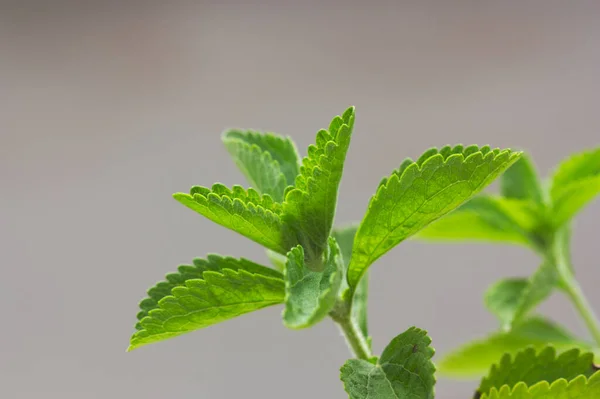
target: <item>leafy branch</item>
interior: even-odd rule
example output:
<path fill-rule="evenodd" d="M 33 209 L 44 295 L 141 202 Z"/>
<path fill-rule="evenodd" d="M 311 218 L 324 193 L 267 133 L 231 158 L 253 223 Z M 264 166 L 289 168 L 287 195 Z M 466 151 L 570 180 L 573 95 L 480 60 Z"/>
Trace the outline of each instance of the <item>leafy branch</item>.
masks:
<path fill-rule="evenodd" d="M 596 346 L 600 346 L 600 324 L 575 277 L 574 267 L 571 262 L 570 234 L 573 218 L 600 193 L 600 149 L 578 153 L 560 163 L 547 184 L 542 184 L 531 159 L 525 155 L 501 177 L 501 196 L 481 195 L 462 206 L 446 218 L 433 224 L 418 235 L 420 239 L 455 241 L 473 240 L 495 242 L 499 241 L 526 246 L 540 256 L 541 264 L 533 274 L 527 277 L 512 277 L 493 284 L 485 294 L 485 303 L 489 310 L 498 317 L 503 334 L 511 334 L 529 322 L 535 309 L 557 289 L 570 300 L 588 328 Z M 442 372 L 450 374 L 477 375 L 484 371 L 493 360 L 486 352 L 495 353 L 491 348 L 500 345 L 494 339 L 478 340 L 479 355 L 469 350 L 470 344 L 448 355 L 453 361 L 442 360 Z M 580 339 L 573 338 L 570 345 L 586 349 L 594 346 Z M 550 344 L 561 344 L 554 338 L 544 337 L 545 331 L 540 329 L 538 340 L 544 338 L 544 342 Z M 522 346 L 514 345 L 509 351 L 521 350 L 529 342 L 525 341 Z M 456 362 L 458 356 L 469 356 L 469 362 Z M 476 369 L 472 366 L 476 362 L 482 366 Z M 487 350 L 481 350 L 485 344 Z"/>
<path fill-rule="evenodd" d="M 485 295 L 485 306 L 499 318 L 502 329 L 445 357 L 437 366 L 446 374 L 476 375 L 501 358 L 478 388 L 477 398 L 522 398 L 597 397 L 600 381 L 591 354 L 578 349 L 593 350 L 593 345 L 580 340 L 555 323 L 531 314 L 555 288 L 567 293 L 600 344 L 600 327 L 575 278 L 570 260 L 569 237 L 571 219 L 600 191 L 600 150 L 583 153 L 562 163 L 547 191 L 540 182 L 532 162 L 520 152 L 483 146 L 450 146 L 429 149 L 414 161 L 409 158 L 379 184 L 360 223 L 335 228 L 338 191 L 355 124 L 355 111 L 352 106 L 331 121 L 327 129 L 321 129 L 303 159 L 291 138 L 252 130 L 233 129 L 222 133 L 225 147 L 252 187 L 193 186 L 188 193 L 174 193 L 174 199 L 202 216 L 265 247 L 274 269 L 245 259 L 211 255 L 182 266 L 148 290 L 148 296 L 142 300 L 129 350 L 189 333 L 273 305 L 283 305 L 282 324 L 291 329 L 309 328 L 328 318 L 338 324 L 354 356 L 341 369 L 341 378 L 350 399 L 432 399 L 435 392 L 434 350 L 427 332 L 413 326 L 390 341 L 380 356 L 374 355 L 368 325 L 368 278 L 372 264 L 411 237 L 433 240 L 486 240 L 527 246 L 541 255 L 541 265 L 532 276 L 510 278 L 494 284 Z M 501 175 L 501 196 L 480 195 L 481 191 Z"/>

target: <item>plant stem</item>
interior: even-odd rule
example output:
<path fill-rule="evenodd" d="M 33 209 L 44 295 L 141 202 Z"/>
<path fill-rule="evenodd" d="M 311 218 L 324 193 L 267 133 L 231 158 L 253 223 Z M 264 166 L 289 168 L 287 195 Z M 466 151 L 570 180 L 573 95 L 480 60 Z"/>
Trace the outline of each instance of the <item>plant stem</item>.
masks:
<path fill-rule="evenodd" d="M 564 290 L 585 322 L 591 334 L 598 345 L 600 346 L 600 324 L 590 304 L 586 298 L 577 280 L 573 278 L 564 279 L 563 277 Z"/>
<path fill-rule="evenodd" d="M 340 319 L 336 319 L 337 323 L 339 324 L 349 346 L 356 357 L 363 360 L 369 360 L 372 356 L 372 354 L 366 339 L 356 324 L 347 317 Z"/>
<path fill-rule="evenodd" d="M 562 288 L 575 307 L 582 318 L 595 341 L 600 347 L 600 323 L 574 275 L 570 257 L 570 235 L 568 229 L 561 229 L 555 233 L 551 253 L 550 255 L 555 263 L 561 279 Z"/>

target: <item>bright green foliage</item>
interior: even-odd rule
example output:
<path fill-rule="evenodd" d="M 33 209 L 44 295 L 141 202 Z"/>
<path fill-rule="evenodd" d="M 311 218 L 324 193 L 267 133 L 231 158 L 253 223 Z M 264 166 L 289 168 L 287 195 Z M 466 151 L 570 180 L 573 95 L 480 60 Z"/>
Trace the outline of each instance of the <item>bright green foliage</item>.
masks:
<path fill-rule="evenodd" d="M 328 130 L 320 130 L 317 135 L 315 145 L 309 146 L 307 156 L 303 159 L 299 174 L 296 179 L 295 186 L 286 192 L 282 218 L 295 234 L 297 243 L 303 246 L 305 253 L 305 260 L 311 269 L 321 270 L 323 266 L 321 256 L 326 250 L 328 238 L 331 232 L 336 209 L 339 185 L 342 177 L 345 159 L 350 143 L 355 116 L 354 107 L 350 107 L 344 114 L 333 119 Z"/>
<path fill-rule="evenodd" d="M 299 155 L 295 145 L 290 138 L 276 135 L 272 133 L 262 133 L 250 130 L 236 130 L 226 131 L 223 136 L 223 142 L 237 165 L 253 187 L 263 194 L 269 194 L 276 202 L 283 202 L 285 189 L 289 186 L 294 185 L 295 180 L 300 171 Z"/>
<path fill-rule="evenodd" d="M 503 329 L 510 329 L 513 322 L 516 310 L 519 306 L 524 291 L 528 288 L 529 284 L 528 279 L 522 278 L 512 278 L 499 281 L 491 286 L 486 292 L 484 300 L 485 304 L 489 311 L 496 315 L 500 321 Z"/>
<path fill-rule="evenodd" d="M 148 297 L 142 300 L 139 305 L 140 311 L 137 316 L 138 320 L 141 320 L 148 315 L 151 310 L 158 308 L 159 301 L 166 296 L 170 296 L 173 288 L 185 286 L 186 281 L 194 279 L 203 279 L 203 272 L 208 271 L 222 272 L 226 268 L 234 271 L 243 270 L 252 273 L 282 279 L 282 274 L 272 269 L 262 266 L 243 258 L 239 259 L 228 257 L 224 257 L 214 254 L 209 254 L 206 259 L 197 258 L 193 260 L 193 265 L 180 265 L 177 272 L 167 274 L 165 280 L 157 283 L 156 285 L 148 290 Z M 141 325 L 139 322 L 135 329 L 142 329 Z"/>
<path fill-rule="evenodd" d="M 504 197 L 522 200 L 529 200 L 539 204 L 544 204 L 544 192 L 534 165 L 529 155 L 525 154 L 518 161 L 504 173 L 500 179 L 501 187 L 501 192 Z"/>
<path fill-rule="evenodd" d="M 211 220 L 223 226 L 239 233 L 271 250 L 285 254 L 295 244 L 294 237 L 281 220 L 282 209 L 281 205 L 273 201 L 269 195 L 261 195 L 252 188 L 246 190 L 240 186 L 235 186 L 231 189 L 216 183 L 211 189 L 199 186 L 192 187 L 190 194 L 180 193 L 174 194 L 174 198 L 184 205 Z"/>
<path fill-rule="evenodd" d="M 286 295 L 285 300 L 285 310 L 283 314 L 283 320 L 287 327 L 297 329 L 309 327 L 322 320 L 332 309 L 337 298 L 344 277 L 344 265 L 340 249 L 335 239 L 331 237 L 329 241 L 328 249 L 325 254 L 325 267 L 322 272 L 312 271 L 307 268 L 304 261 L 304 251 L 302 246 L 293 247 L 287 256 L 287 261 L 284 274 Z"/>
<path fill-rule="evenodd" d="M 358 230 L 354 244 L 352 259 L 348 272 L 348 281 L 351 288 L 355 288 L 368 267 L 376 260 L 402 241 L 459 206 L 483 189 L 519 158 L 520 154 L 511 151 L 472 146 L 464 148 L 460 146 L 452 147 L 447 146 L 439 150 L 431 149 L 421 156 L 416 162 L 406 161 L 388 178 L 382 181 L 377 192 L 370 202 L 368 210 Z"/>
<path fill-rule="evenodd" d="M 465 240 L 476 241 L 487 241 L 510 242 L 523 245 L 528 245 L 530 241 L 530 236 L 538 221 L 531 216 L 535 214 L 535 210 L 528 201 L 482 195 L 474 198 L 446 216 L 434 222 L 426 228 L 417 233 L 416 237 L 429 240 L 444 240 L 461 241 Z"/>
<path fill-rule="evenodd" d="M 517 354 L 514 358 L 510 355 L 504 355 L 499 364 L 493 366 L 488 376 L 483 379 L 478 390 L 482 394 L 489 393 L 492 388 L 500 389 L 504 385 L 512 387 L 520 383 L 531 386 L 541 381 L 551 383 L 560 379 L 571 380 L 581 375 L 587 377 L 591 376 L 596 370 L 593 364 L 593 353 L 582 353 L 577 349 L 567 351 L 557 356 L 556 348 L 547 347 L 537 353 L 534 348 L 529 348 Z"/>
<path fill-rule="evenodd" d="M 554 266 L 546 261 L 536 272 L 527 279 L 510 279 L 502 280 L 490 287 L 485 296 L 485 302 L 488 309 L 498 317 L 503 328 L 510 329 L 513 323 L 518 322 L 550 295 L 558 283 L 559 279 L 558 272 Z"/>
<path fill-rule="evenodd" d="M 600 193 L 600 148 L 576 154 L 561 163 L 558 167 L 554 174 L 550 191 L 550 195 L 553 203 L 552 211 L 554 224 L 558 227 L 567 222 Z"/>
<path fill-rule="evenodd" d="M 540 317 L 531 317 L 514 326 L 510 331 L 503 331 L 494 333 L 484 338 L 472 341 L 446 355 L 437 364 L 439 373 L 447 376 L 465 378 L 479 377 L 488 371 L 491 365 L 498 361 L 505 354 L 515 355 L 525 348 L 530 347 L 539 350 L 551 345 L 560 351 L 574 348 L 578 348 L 586 350 L 590 349 L 590 345 L 579 340 L 570 333 L 555 323 Z"/>
<path fill-rule="evenodd" d="M 346 391 L 351 399 L 415 399 L 430 399 L 434 397 L 435 367 L 431 360 L 435 350 L 429 346 L 431 341 L 426 332 L 413 327 L 398 336 L 391 341 L 375 364 L 365 360 L 351 359 L 341 368 L 341 378 L 344 383 Z"/>
<path fill-rule="evenodd" d="M 138 329 L 131 338 L 129 350 L 177 336 L 199 329 L 269 306 L 284 302 L 285 290 L 283 278 L 277 271 L 260 266 L 244 260 L 237 261 L 231 258 L 213 258 L 205 262 L 195 262 L 194 271 L 191 266 L 181 269 L 179 275 L 171 274 L 166 280 L 173 285 L 169 295 L 162 296 L 153 307 L 143 301 L 142 311 L 149 313 L 139 321 Z M 186 274 L 193 278 L 183 280 Z M 153 295 L 155 300 L 159 295 Z"/>
<path fill-rule="evenodd" d="M 193 186 L 189 194 L 175 193 L 176 200 L 207 218 L 264 246 L 277 271 L 246 260 L 212 255 L 183 266 L 148 290 L 148 297 L 141 301 L 136 331 L 131 338 L 129 350 L 190 332 L 272 305 L 284 303 L 283 322 L 288 328 L 299 329 L 313 326 L 328 315 L 338 324 L 356 358 L 348 361 L 341 369 L 341 378 L 351 399 L 433 399 L 435 383 L 433 353 L 427 333 L 414 327 L 393 339 L 378 359 L 372 352 L 367 320 L 368 267 L 402 241 L 415 235 L 424 239 L 503 241 L 528 246 L 544 257 L 541 267 L 530 277 L 503 280 L 489 288 L 485 298 L 487 308 L 499 318 L 503 329 L 487 337 L 470 343 L 445 357 L 439 364 L 442 373 L 455 376 L 477 376 L 502 359 L 483 380 L 476 397 L 545 399 L 560 398 L 592 399 L 600 396 L 600 376 L 590 377 L 595 370 L 591 356 L 569 348 L 594 349 L 550 321 L 529 315 L 557 286 L 563 289 L 578 307 L 596 341 L 600 342 L 600 328 L 574 280 L 568 245 L 570 219 L 600 192 L 600 149 L 577 155 L 560 165 L 549 187 L 543 187 L 530 159 L 519 152 L 474 146 L 448 146 L 427 151 L 416 160 L 406 159 L 395 172 L 382 180 L 361 223 L 333 230 L 339 188 L 354 126 L 355 112 L 353 106 L 332 120 L 327 130 L 320 130 L 302 162 L 291 138 L 249 130 L 227 130 L 223 135 L 223 143 L 252 188 L 216 184 L 210 188 Z M 501 196 L 475 196 L 508 169 L 501 181 Z M 557 358 L 556 351 L 568 350 Z"/>
<path fill-rule="evenodd" d="M 596 399 L 600 397 L 600 372 L 597 372 L 588 379 L 583 374 L 569 381 L 563 378 L 557 380 L 552 383 L 546 381 L 542 381 L 530 387 L 523 383 L 520 383 L 513 387 L 506 385 L 499 389 L 493 388 L 489 394 L 484 394 L 480 399 Z"/>

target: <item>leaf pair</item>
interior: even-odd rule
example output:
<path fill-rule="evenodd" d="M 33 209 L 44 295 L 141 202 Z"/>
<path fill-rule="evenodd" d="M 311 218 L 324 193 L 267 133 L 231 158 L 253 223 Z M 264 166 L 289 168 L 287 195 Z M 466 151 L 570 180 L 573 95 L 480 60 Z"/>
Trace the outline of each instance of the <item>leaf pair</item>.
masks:
<path fill-rule="evenodd" d="M 224 143 L 238 166 L 254 187 L 247 190 L 235 185 L 231 190 L 219 184 L 215 185 L 211 189 L 197 186 L 192 188 L 189 194 L 177 193 L 173 196 L 184 205 L 213 221 L 242 235 L 279 254 L 287 254 L 289 250 L 298 245 L 302 245 L 306 262 L 312 270 L 323 270 L 322 257 L 327 248 L 335 213 L 339 186 L 354 124 L 354 108 L 350 107 L 344 114 L 333 119 L 328 130 L 323 129 L 318 132 L 315 145 L 308 146 L 308 155 L 299 164 L 299 156 L 293 142 L 289 139 L 268 133 L 264 135 L 254 131 L 230 130 L 223 135 Z"/>
<path fill-rule="evenodd" d="M 537 353 L 534 348 L 529 348 L 513 356 L 505 355 L 498 364 L 493 366 L 488 376 L 482 380 L 476 396 L 482 399 L 554 399 L 567 398 L 590 399 L 600 397 L 600 375 L 593 363 L 593 353 L 582 353 L 577 349 L 567 351 L 557 356 L 556 348 L 547 347 Z"/>

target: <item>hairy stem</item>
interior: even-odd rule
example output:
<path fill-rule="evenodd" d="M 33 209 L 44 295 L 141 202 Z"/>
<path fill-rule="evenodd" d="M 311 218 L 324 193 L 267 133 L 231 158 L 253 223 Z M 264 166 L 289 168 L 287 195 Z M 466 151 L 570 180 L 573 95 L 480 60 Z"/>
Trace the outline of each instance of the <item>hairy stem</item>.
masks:
<path fill-rule="evenodd" d="M 348 344 L 355 356 L 359 359 L 365 360 L 369 360 L 372 356 L 372 354 L 366 339 L 363 335 L 360 329 L 352 320 L 348 319 L 337 321 L 345 337 Z"/>
<path fill-rule="evenodd" d="M 368 342 L 357 322 L 352 318 L 352 300 L 353 296 L 349 291 L 339 299 L 334 308 L 330 314 L 331 318 L 339 325 L 349 347 L 357 359 L 368 360 L 373 356 Z"/>

